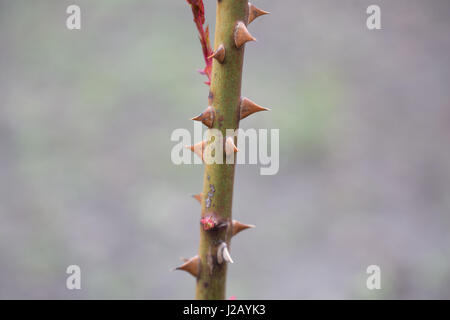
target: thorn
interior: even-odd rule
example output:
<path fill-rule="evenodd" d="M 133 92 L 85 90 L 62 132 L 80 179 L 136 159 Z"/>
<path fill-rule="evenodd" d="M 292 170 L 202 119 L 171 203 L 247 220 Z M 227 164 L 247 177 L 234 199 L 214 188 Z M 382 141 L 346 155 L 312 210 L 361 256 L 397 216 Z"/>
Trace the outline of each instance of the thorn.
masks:
<path fill-rule="evenodd" d="M 241 120 L 254 113 L 262 111 L 270 111 L 270 109 L 262 107 L 258 105 L 249 99 L 244 97 L 241 102 L 240 118 Z"/>
<path fill-rule="evenodd" d="M 203 195 L 203 193 L 198 193 L 200 194 L 192 195 L 192 197 L 198 201 L 200 203 L 201 203 Z"/>
<path fill-rule="evenodd" d="M 207 141 L 202 141 L 194 145 L 189 146 L 185 146 L 186 148 L 191 150 L 193 152 L 203 160 L 203 153 L 206 142 Z"/>
<path fill-rule="evenodd" d="M 199 265 L 200 259 L 198 255 L 197 255 L 189 259 L 182 259 L 185 260 L 185 263 L 178 267 L 177 267 L 171 271 L 177 270 L 180 270 L 185 271 L 197 278 L 198 277 L 199 269 Z"/>
<path fill-rule="evenodd" d="M 221 264 L 225 261 L 230 263 L 234 263 L 232 259 L 228 250 L 227 245 L 225 242 L 222 242 L 219 247 L 217 253 L 217 259 L 219 264 Z"/>
<path fill-rule="evenodd" d="M 209 106 L 201 113 L 201 114 L 196 117 L 192 118 L 191 120 L 197 121 L 201 121 L 203 124 L 209 128 L 211 128 L 213 125 L 215 117 L 215 111 L 213 107 Z"/>
<path fill-rule="evenodd" d="M 260 16 L 271 13 L 258 8 L 249 2 L 248 4 L 249 6 L 249 13 L 248 24 L 249 24 L 254 20 Z"/>
<path fill-rule="evenodd" d="M 236 220 L 233 220 L 232 223 L 232 236 L 234 236 L 240 232 L 247 229 L 251 228 L 255 228 L 257 226 L 253 225 L 250 225 L 244 224 Z"/>
<path fill-rule="evenodd" d="M 241 48 L 246 42 L 252 41 L 256 41 L 256 40 L 249 32 L 247 28 L 244 23 L 241 20 L 236 26 L 234 37 L 235 39 L 235 44 L 237 48 Z"/>
<path fill-rule="evenodd" d="M 223 256 L 224 260 L 230 263 L 234 263 L 226 246 L 225 246 L 223 250 Z"/>
<path fill-rule="evenodd" d="M 225 147 L 225 151 L 226 155 L 229 155 L 235 152 L 238 152 L 239 150 L 236 146 L 234 142 L 234 138 L 232 137 L 228 137 L 226 140 Z"/>
<path fill-rule="evenodd" d="M 218 48 L 212 55 L 207 58 L 215 58 L 218 62 L 222 64 L 224 62 L 225 58 L 225 52 L 226 54 L 225 47 L 223 45 L 222 43 Z"/>

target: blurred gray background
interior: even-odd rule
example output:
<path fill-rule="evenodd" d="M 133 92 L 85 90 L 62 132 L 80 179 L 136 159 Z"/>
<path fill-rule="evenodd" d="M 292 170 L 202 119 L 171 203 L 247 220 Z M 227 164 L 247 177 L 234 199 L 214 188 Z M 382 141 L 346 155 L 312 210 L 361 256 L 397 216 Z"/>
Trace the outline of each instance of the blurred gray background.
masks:
<path fill-rule="evenodd" d="M 273 13 L 254 22 L 249 28 L 258 41 L 247 46 L 242 93 L 273 111 L 252 116 L 241 123 L 243 128 L 280 128 L 280 172 L 274 176 L 260 176 L 258 165 L 242 165 L 237 168 L 234 201 L 234 218 L 258 226 L 234 238 L 227 293 L 240 299 L 381 298 L 450 298 L 450 151 L 450 61 L 450 1 L 388 0 L 253 0 L 254 4 Z M 170 272 L 180 258 L 197 254 L 200 207 L 190 196 L 202 189 L 203 166 L 173 165 L 170 159 L 172 130 L 180 128 L 194 129 L 189 119 L 206 107 L 208 88 L 196 70 L 204 64 L 190 8 L 184 0 L 8 1 L 0 0 L 0 298 L 109 298 L 193 299 L 196 281 L 184 272 Z M 382 6 L 382 31 L 369 31 L 366 27 L 366 7 L 372 3 Z M 66 7 L 72 3 L 82 7 L 82 31 L 66 30 Z M 374 263 L 382 267 L 382 291 L 366 289 L 366 267 Z M 67 265 L 78 264 L 82 270 L 82 290 L 66 290 Z M 215 1 L 205 1 L 208 22 L 214 29 Z"/>

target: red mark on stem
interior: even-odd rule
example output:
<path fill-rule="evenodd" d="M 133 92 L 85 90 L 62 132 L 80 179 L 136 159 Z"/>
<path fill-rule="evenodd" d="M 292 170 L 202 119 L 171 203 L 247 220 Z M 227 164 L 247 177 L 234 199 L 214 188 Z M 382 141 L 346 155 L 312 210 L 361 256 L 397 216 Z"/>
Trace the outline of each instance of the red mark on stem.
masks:
<path fill-rule="evenodd" d="M 216 227 L 217 223 L 217 221 L 211 216 L 206 216 L 208 217 L 203 217 L 200 221 L 201 225 L 202 223 L 203 228 L 205 231 L 210 230 Z"/>

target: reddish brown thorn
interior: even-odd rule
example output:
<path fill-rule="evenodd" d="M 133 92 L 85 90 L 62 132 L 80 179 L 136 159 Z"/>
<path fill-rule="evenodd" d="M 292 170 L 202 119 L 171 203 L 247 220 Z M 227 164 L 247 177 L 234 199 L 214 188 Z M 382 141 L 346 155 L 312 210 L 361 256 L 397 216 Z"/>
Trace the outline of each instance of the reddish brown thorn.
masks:
<path fill-rule="evenodd" d="M 252 114 L 256 112 L 265 111 L 269 111 L 270 109 L 262 107 L 258 105 L 249 99 L 247 98 L 243 98 L 241 102 L 240 118 L 241 120 Z"/>
<path fill-rule="evenodd" d="M 225 55 L 226 51 L 225 52 L 225 47 L 221 44 L 215 52 L 210 56 L 207 58 L 213 58 L 217 60 L 218 62 L 222 64 L 223 63 L 225 59 Z"/>
<path fill-rule="evenodd" d="M 209 128 L 212 128 L 214 122 L 215 116 L 215 112 L 213 107 L 209 106 L 201 113 L 201 114 L 196 117 L 195 117 L 190 120 L 199 121 L 203 123 L 203 124 Z"/>
<path fill-rule="evenodd" d="M 254 20 L 260 16 L 271 13 L 260 9 L 253 5 L 254 4 L 249 3 L 249 13 L 248 24 L 249 24 Z"/>
<path fill-rule="evenodd" d="M 198 201 L 200 203 L 201 203 L 203 195 L 203 193 L 201 193 L 191 196 Z"/>
<path fill-rule="evenodd" d="M 256 41 L 256 40 L 249 32 L 247 28 L 244 23 L 241 21 L 237 23 L 234 36 L 235 44 L 237 48 L 241 48 L 246 42 L 252 41 Z"/>
<path fill-rule="evenodd" d="M 229 155 L 235 152 L 238 152 L 239 150 L 236 146 L 234 142 L 234 138 L 232 137 L 228 137 L 226 140 L 225 147 L 225 151 L 226 155 Z"/>
<path fill-rule="evenodd" d="M 193 152 L 203 160 L 203 154 L 206 142 L 207 141 L 202 141 L 194 145 L 188 146 L 185 147 Z"/>
<path fill-rule="evenodd" d="M 178 267 L 173 270 L 180 270 L 185 271 L 197 278 L 199 273 L 199 267 L 200 259 L 198 255 L 197 255 L 189 259 L 182 259 L 185 260 L 185 263 Z"/>
<path fill-rule="evenodd" d="M 233 220 L 232 223 L 232 236 L 234 236 L 240 232 L 247 229 L 251 228 L 255 228 L 255 225 L 250 225 L 244 224 L 236 220 Z"/>

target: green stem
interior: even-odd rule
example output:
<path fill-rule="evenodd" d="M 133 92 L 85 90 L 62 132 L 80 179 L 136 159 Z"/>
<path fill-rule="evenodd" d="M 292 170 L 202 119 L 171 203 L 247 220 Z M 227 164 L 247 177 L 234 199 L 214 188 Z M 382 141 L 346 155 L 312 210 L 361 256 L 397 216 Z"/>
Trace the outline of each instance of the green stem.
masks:
<path fill-rule="evenodd" d="M 223 164 L 213 164 L 205 166 L 202 206 L 202 216 L 214 215 L 220 221 L 225 222 L 227 227 L 208 230 L 200 229 L 200 244 L 199 248 L 200 266 L 197 280 L 196 299 L 225 299 L 227 266 L 225 262 L 220 264 L 217 260 L 217 249 L 222 242 L 226 242 L 229 249 L 231 237 L 232 205 L 235 164 Z M 212 73 L 211 89 L 209 97 L 209 105 L 213 106 L 216 113 L 213 128 L 220 130 L 225 138 L 227 129 L 235 129 L 239 128 L 242 72 L 245 45 L 237 49 L 234 38 L 235 28 L 239 20 L 246 24 L 248 15 L 248 0 L 219 0 L 217 4 L 216 18 L 215 45 L 216 50 L 221 44 L 225 47 L 226 53 L 225 60 L 223 64 L 214 59 Z"/>

